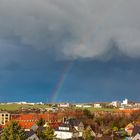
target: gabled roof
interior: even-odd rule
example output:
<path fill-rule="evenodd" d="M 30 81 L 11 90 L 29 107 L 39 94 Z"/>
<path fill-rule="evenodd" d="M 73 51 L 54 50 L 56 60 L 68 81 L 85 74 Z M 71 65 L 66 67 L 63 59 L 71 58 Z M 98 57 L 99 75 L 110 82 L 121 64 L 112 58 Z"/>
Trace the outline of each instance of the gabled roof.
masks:
<path fill-rule="evenodd" d="M 35 123 L 31 128 L 34 132 L 37 131 L 38 127 L 37 123 L 36 125 Z"/>
<path fill-rule="evenodd" d="M 140 138 L 140 134 L 138 133 L 137 133 L 132 140 L 134 139 L 135 140 L 139 140 Z"/>
<path fill-rule="evenodd" d="M 36 133 L 32 130 L 28 131 L 25 132 L 26 138 L 28 138 L 35 134 Z"/>
<path fill-rule="evenodd" d="M 132 133 L 132 137 L 137 136 L 135 135 L 140 134 L 140 126 L 134 126 Z"/>
<path fill-rule="evenodd" d="M 73 118 L 66 120 L 66 122 L 64 122 L 72 126 L 78 126 L 80 123 L 80 121 L 76 119 L 71 119 Z"/>

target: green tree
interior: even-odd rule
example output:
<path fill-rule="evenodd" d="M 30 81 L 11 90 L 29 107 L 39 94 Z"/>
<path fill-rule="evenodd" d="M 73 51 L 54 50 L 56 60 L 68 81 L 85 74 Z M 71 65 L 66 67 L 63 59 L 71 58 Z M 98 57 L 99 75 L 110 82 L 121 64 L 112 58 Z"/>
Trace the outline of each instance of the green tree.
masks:
<path fill-rule="evenodd" d="M 25 140 L 25 133 L 23 129 L 19 126 L 18 122 L 14 121 L 12 121 L 9 125 L 5 127 L 2 133 L 1 140 Z"/>
<path fill-rule="evenodd" d="M 83 132 L 83 139 L 86 140 L 93 140 L 94 139 L 91 133 L 91 130 L 86 128 Z"/>
<path fill-rule="evenodd" d="M 46 127 L 46 130 L 44 132 L 44 139 L 47 140 L 53 140 L 55 137 L 54 133 L 54 129 L 53 129 L 50 127 Z"/>
<path fill-rule="evenodd" d="M 86 109 L 83 110 L 84 116 L 85 116 L 90 119 L 94 118 L 93 117 L 93 115 L 92 115 L 90 110 Z"/>
<path fill-rule="evenodd" d="M 113 129 L 114 132 L 117 132 L 118 131 L 118 127 L 114 126 Z"/>
<path fill-rule="evenodd" d="M 42 118 L 40 118 L 37 122 L 36 124 L 39 126 L 43 126 L 45 124 L 45 120 Z"/>

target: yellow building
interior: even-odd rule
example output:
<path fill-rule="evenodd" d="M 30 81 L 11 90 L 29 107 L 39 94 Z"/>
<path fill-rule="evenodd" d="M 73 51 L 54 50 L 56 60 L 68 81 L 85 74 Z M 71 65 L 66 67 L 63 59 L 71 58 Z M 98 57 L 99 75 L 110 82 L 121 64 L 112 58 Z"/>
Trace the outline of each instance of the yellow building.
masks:
<path fill-rule="evenodd" d="M 10 119 L 10 113 L 6 112 L 0 112 L 0 125 L 5 125 Z"/>

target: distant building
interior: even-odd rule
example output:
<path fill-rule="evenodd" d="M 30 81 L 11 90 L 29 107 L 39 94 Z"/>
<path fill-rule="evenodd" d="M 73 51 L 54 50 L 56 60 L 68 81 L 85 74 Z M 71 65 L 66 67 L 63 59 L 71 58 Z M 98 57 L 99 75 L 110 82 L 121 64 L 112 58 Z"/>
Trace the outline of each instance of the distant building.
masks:
<path fill-rule="evenodd" d="M 123 100 L 124 101 L 120 104 L 123 105 L 128 105 L 128 99 L 127 99 Z"/>
<path fill-rule="evenodd" d="M 8 122 L 10 121 L 10 113 L 6 112 L 0 112 L 0 125 L 4 125 Z"/>
<path fill-rule="evenodd" d="M 140 103 L 136 103 L 135 102 L 134 107 L 139 108 L 140 108 Z"/>
<path fill-rule="evenodd" d="M 76 104 L 75 106 L 79 108 L 82 108 L 83 106 L 83 104 Z"/>
<path fill-rule="evenodd" d="M 113 102 L 109 105 L 112 105 L 114 107 L 120 107 L 121 106 L 121 102 L 117 101 L 111 101 Z"/>
<path fill-rule="evenodd" d="M 89 105 L 85 105 L 87 104 L 83 105 L 83 108 L 89 108 L 93 106 Z"/>
<path fill-rule="evenodd" d="M 64 107 L 70 107 L 70 104 L 68 103 L 61 103 L 63 104 L 59 104 L 58 107 L 66 108 Z"/>
<path fill-rule="evenodd" d="M 94 108 L 102 108 L 101 104 L 99 103 L 95 103 L 94 106 Z"/>
<path fill-rule="evenodd" d="M 74 106 L 81 108 L 88 108 L 93 107 L 91 105 L 87 104 L 77 104 Z"/>

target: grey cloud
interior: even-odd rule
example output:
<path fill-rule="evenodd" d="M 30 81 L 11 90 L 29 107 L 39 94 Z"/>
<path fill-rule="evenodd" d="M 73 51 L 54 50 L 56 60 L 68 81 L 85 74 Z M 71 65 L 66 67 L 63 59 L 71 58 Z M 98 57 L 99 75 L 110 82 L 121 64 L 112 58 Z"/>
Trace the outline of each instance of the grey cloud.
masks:
<path fill-rule="evenodd" d="M 115 42 L 117 49 L 121 53 L 126 55 L 130 57 L 140 57 L 140 15 L 139 17 L 140 9 L 139 7 L 140 1 L 138 0 L 86 0 L 34 0 L 0 0 L 0 40 L 6 42 L 12 41 L 7 45 L 11 45 L 11 48 L 13 48 L 15 41 L 19 42 L 18 47 L 23 46 L 31 46 L 35 49 L 46 50 L 50 47 L 52 47 L 57 50 L 58 55 L 63 54 L 65 58 L 97 58 L 102 56 L 108 52 L 112 49 L 111 41 Z"/>

